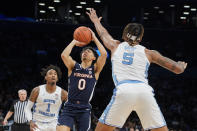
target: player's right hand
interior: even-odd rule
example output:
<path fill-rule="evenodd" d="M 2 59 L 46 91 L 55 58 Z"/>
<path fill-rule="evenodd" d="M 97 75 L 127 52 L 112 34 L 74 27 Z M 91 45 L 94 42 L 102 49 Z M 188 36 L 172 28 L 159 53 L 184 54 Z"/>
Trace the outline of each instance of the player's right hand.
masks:
<path fill-rule="evenodd" d="M 74 43 L 75 41 L 75 46 L 82 47 L 84 46 L 82 45 L 87 45 L 85 43 L 77 41 L 78 40 L 73 39 Z"/>
<path fill-rule="evenodd" d="M 101 21 L 102 17 L 99 17 L 99 19 L 96 13 L 96 9 L 95 11 L 92 7 L 89 11 L 90 12 L 86 12 L 87 16 L 88 15 L 90 19 L 93 23 L 97 21 Z"/>
<path fill-rule="evenodd" d="M 30 121 L 30 131 L 35 131 L 38 127 L 33 121 Z"/>

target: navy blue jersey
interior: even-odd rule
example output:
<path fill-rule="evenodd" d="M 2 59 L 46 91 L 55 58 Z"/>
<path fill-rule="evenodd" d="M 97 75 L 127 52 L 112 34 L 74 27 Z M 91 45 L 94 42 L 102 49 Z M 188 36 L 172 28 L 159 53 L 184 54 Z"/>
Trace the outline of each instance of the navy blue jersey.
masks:
<path fill-rule="evenodd" d="M 89 103 L 92 98 L 94 90 L 94 88 L 96 84 L 95 74 L 94 71 L 94 67 L 93 65 L 85 69 L 78 63 L 76 63 L 68 80 L 68 103 L 77 104 L 78 106 L 83 105 L 89 105 Z"/>

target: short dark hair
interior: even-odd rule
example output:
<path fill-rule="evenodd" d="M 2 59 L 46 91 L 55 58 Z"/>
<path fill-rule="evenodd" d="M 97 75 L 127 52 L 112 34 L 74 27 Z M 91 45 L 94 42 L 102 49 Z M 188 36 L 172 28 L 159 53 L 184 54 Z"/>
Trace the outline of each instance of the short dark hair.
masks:
<path fill-rule="evenodd" d="M 123 37 L 123 40 L 126 36 L 128 38 L 128 42 L 134 43 L 132 42 L 134 41 L 139 41 L 137 42 L 141 41 L 139 39 L 143 34 L 144 32 L 144 28 L 142 24 L 136 23 L 130 23 L 128 24 L 127 24 L 123 31 L 122 39 Z M 137 37 L 135 38 L 136 37 L 132 38 L 130 37 L 135 36 Z"/>
<path fill-rule="evenodd" d="M 52 69 L 56 71 L 57 72 L 58 80 L 61 79 L 62 75 L 61 69 L 57 66 L 53 65 L 49 64 L 51 65 L 45 67 L 44 69 L 43 67 L 41 72 L 40 72 L 43 77 L 45 77 L 48 71 Z"/>
<path fill-rule="evenodd" d="M 96 61 L 98 57 L 98 55 L 96 51 L 93 47 L 89 46 L 88 46 L 84 48 L 83 48 L 80 54 L 80 57 L 82 57 L 82 54 L 85 50 L 90 49 L 93 53 L 96 59 L 95 60 L 94 59 L 92 63 L 93 65 Z"/>

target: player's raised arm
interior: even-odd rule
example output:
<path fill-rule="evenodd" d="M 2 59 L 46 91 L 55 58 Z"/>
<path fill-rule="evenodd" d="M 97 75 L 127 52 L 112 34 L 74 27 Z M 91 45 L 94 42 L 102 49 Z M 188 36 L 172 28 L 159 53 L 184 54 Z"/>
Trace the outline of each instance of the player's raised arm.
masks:
<path fill-rule="evenodd" d="M 86 13 L 89 17 L 92 22 L 93 22 L 97 32 L 104 44 L 107 48 L 113 52 L 116 48 L 120 42 L 121 41 L 115 40 L 114 40 L 110 34 L 108 32 L 102 25 L 100 22 L 100 21 L 102 17 L 98 18 L 98 17 L 95 10 L 92 8 L 91 8 L 89 12 L 86 12 Z"/>
<path fill-rule="evenodd" d="M 99 75 L 105 64 L 107 56 L 107 52 L 104 47 L 100 42 L 95 35 L 95 34 L 90 28 L 90 30 L 92 34 L 92 39 L 95 43 L 100 53 L 100 55 L 97 60 L 95 64 L 95 71 L 96 79 L 98 79 Z"/>
<path fill-rule="evenodd" d="M 64 63 L 68 69 L 68 74 L 71 74 L 71 72 L 76 62 L 74 61 L 70 55 L 71 52 L 74 46 L 75 46 L 77 42 L 74 38 L 71 43 L 64 49 L 61 55 L 61 57 Z"/>
<path fill-rule="evenodd" d="M 157 64 L 177 74 L 183 73 L 187 66 L 187 63 L 181 61 L 175 62 L 175 61 L 161 55 L 158 51 L 152 50 L 147 50 L 146 48 L 146 52 L 150 55 L 151 61 L 152 62 Z"/>

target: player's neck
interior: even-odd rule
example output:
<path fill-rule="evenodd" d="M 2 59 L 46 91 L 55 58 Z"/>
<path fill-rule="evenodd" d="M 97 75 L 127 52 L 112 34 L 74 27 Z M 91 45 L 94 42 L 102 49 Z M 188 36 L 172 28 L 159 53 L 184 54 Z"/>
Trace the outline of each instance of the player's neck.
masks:
<path fill-rule="evenodd" d="M 131 43 L 128 42 L 128 43 L 130 46 L 134 46 L 139 45 L 139 42 Z"/>
<path fill-rule="evenodd" d="M 46 90 L 48 93 L 52 93 L 55 92 L 56 88 L 56 84 L 52 84 L 48 83 L 46 85 Z"/>
<path fill-rule="evenodd" d="M 83 69 L 90 67 L 92 63 L 92 61 L 88 61 L 84 62 L 84 60 L 81 64 L 82 68 L 85 68 Z"/>

